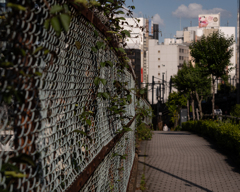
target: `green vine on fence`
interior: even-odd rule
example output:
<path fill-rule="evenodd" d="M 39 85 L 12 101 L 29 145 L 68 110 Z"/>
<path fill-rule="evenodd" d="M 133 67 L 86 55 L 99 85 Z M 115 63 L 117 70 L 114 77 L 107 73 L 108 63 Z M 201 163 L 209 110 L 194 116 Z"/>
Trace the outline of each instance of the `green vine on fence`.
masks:
<path fill-rule="evenodd" d="M 124 49 L 126 45 L 126 38 L 130 37 L 130 31 L 124 29 L 121 25 L 128 25 L 124 17 L 117 16 L 124 13 L 131 18 L 133 15 L 134 6 L 125 7 L 125 0 L 74 0 L 73 5 L 79 6 L 80 10 L 89 9 L 96 9 L 105 15 L 109 22 L 106 23 L 106 27 L 110 30 L 106 32 L 110 35 L 103 40 L 105 41 L 97 41 L 94 47 L 91 48 L 92 53 L 95 54 L 100 50 L 104 50 L 108 47 L 117 53 L 119 61 L 116 66 L 118 76 L 122 76 L 129 67 L 128 63 L 129 61 Z M 121 82 L 116 80 L 112 83 L 116 89 L 116 94 L 112 96 L 109 90 L 102 92 L 97 91 L 94 100 L 98 98 L 109 101 L 110 105 L 108 108 L 112 115 L 116 116 L 115 120 L 120 120 L 122 124 L 122 130 L 115 132 L 118 133 L 124 133 L 133 130 L 124 123 L 126 119 L 130 120 L 132 117 L 126 116 L 126 106 L 132 103 L 132 94 L 136 95 L 138 99 L 144 94 L 144 90 L 126 88 L 129 82 Z M 64 33 L 68 32 L 72 17 L 68 4 L 57 4 L 50 7 L 47 1 L 43 0 L 50 13 L 49 17 L 45 20 L 44 25 L 45 29 L 49 30 L 51 26 L 54 30 L 57 37 Z M 20 155 L 11 159 L 7 162 L 2 164 L 1 173 L 7 177 L 6 184 L 8 189 L 12 183 L 17 182 L 18 177 L 19 179 L 27 176 L 20 172 L 17 166 L 19 163 L 29 165 L 35 167 L 38 161 L 38 158 L 32 159 L 28 154 L 20 154 Z M 88 128 L 92 126 L 92 117 L 96 115 L 94 111 L 90 111 L 86 103 L 86 105 L 79 116 L 80 120 L 85 123 L 85 128 L 79 130 L 77 129 L 73 131 L 84 136 L 92 143 L 92 139 L 88 132 Z M 3 83 L 0 87 L 3 95 L 3 101 L 8 104 L 12 103 L 13 98 L 17 99 L 19 103 L 23 103 L 24 92 L 17 91 L 14 87 L 9 86 L 3 90 Z M 11 51 L 12 56 L 19 54 L 23 58 L 30 54 L 33 55 L 37 55 L 42 50 L 44 55 L 50 51 L 42 46 L 30 50 L 27 46 L 22 46 L 16 45 Z M 108 84 L 108 80 L 101 77 L 101 69 L 106 67 L 111 68 L 115 65 L 110 61 L 100 62 L 100 67 L 98 68 L 97 75 L 94 79 L 94 85 L 96 86 L 96 90 L 99 90 L 100 85 L 104 87 Z M 14 0 L 10 0 L 7 6 L 19 13 L 19 17 L 21 17 L 23 13 L 31 9 L 32 3 L 28 0 L 26 4 L 28 7 L 24 7 Z M 142 108 L 138 106 L 137 109 L 137 119 L 141 119 L 145 116 L 151 116 L 149 109 Z M 0 68 L 7 69 L 14 67 L 13 63 L 6 61 L 6 57 L 1 57 L 0 64 Z M 37 71 L 33 74 L 25 74 L 24 71 L 19 71 L 18 74 L 32 79 L 43 75 Z M 7 25 L 15 15 L 8 11 L 5 16 L 6 20 L 2 22 L 2 25 Z M 122 160 L 126 159 L 126 154 L 120 154 L 114 153 L 112 157 L 118 157 Z M 80 42 L 75 42 L 77 49 L 81 48 Z M 94 34 L 97 39 L 98 33 L 95 29 Z M 112 45 L 112 41 L 119 42 L 114 46 Z M 77 109 L 81 107 L 76 104 L 75 108 Z M 135 22 L 137 23 L 140 21 L 135 18 Z M 53 57 L 56 53 L 52 53 Z M 1 190 L 5 189 L 0 187 Z M 5 56 L 7 53 L 3 53 Z"/>

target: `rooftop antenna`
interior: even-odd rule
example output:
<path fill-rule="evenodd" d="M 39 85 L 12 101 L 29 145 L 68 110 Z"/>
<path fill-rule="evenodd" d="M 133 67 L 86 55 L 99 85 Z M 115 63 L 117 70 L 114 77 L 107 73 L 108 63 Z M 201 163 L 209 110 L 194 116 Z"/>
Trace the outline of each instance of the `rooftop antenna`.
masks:
<path fill-rule="evenodd" d="M 192 21 L 190 21 L 190 27 L 192 27 Z"/>
<path fill-rule="evenodd" d="M 227 27 L 229 25 L 229 21 L 227 21 Z"/>

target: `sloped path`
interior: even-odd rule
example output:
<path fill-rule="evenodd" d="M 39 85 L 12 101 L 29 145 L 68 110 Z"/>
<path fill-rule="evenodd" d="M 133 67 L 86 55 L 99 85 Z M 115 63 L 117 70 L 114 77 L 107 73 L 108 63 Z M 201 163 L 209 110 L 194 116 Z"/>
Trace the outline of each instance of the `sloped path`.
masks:
<path fill-rule="evenodd" d="M 155 131 L 152 140 L 143 142 L 140 149 L 139 160 L 138 164 L 140 169 L 145 170 L 146 186 L 146 191 L 151 192 L 193 192 L 204 191 L 211 192 L 209 191 L 220 192 L 240 192 L 240 172 L 236 169 L 228 158 L 219 152 L 207 141 L 203 138 L 188 132 L 169 132 Z M 138 175 L 138 180 L 142 176 Z M 138 183 L 136 187 L 140 187 Z"/>

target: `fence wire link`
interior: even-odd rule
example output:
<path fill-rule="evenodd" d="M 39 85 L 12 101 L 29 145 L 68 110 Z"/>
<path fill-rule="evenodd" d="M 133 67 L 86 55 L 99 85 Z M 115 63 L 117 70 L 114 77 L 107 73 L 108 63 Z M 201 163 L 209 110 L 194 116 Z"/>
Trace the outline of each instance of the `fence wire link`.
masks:
<path fill-rule="evenodd" d="M 1 52 L 1 60 L 12 65 L 10 67 L 0 68 L 1 75 L 0 94 L 1 109 L 0 114 L 0 131 L 1 135 L 0 154 L 0 170 L 10 161 L 17 157 L 21 159 L 13 163 L 24 176 L 19 176 L 14 183 L 7 183 L 9 179 L 2 171 L 0 175 L 0 187 L 14 191 L 53 191 L 60 192 L 65 191 L 96 156 L 106 144 L 113 139 L 122 128 L 121 122 L 117 119 L 118 115 L 112 115 L 108 108 L 110 104 L 109 100 L 96 97 L 96 93 L 109 91 L 112 96 L 116 95 L 116 89 L 112 83 L 116 80 L 122 82 L 128 82 L 128 88 L 135 88 L 135 82 L 131 74 L 127 71 L 121 75 L 117 75 L 118 55 L 107 46 L 106 50 L 100 50 L 96 53 L 90 50 L 99 41 L 104 42 L 105 36 L 82 16 L 65 0 L 38 0 L 34 1 L 17 1 L 20 6 L 27 7 L 27 11 L 19 11 L 19 15 L 13 15 L 10 22 L 6 27 L 6 43 L 2 43 Z M 135 153 L 135 141 L 134 137 L 135 121 L 130 125 L 133 131 L 127 132 L 114 147 L 98 167 L 81 191 L 126 191 Z M 56 4 L 68 4 L 72 15 L 70 27 L 68 33 L 62 32 L 58 38 L 51 26 L 48 32 L 43 26 L 45 21 L 50 15 L 46 1 L 50 7 Z M 98 91 L 94 83 L 94 79 L 98 74 L 100 63 L 106 61 L 113 62 L 113 67 L 103 67 L 100 72 L 100 77 L 106 79 L 108 83 L 104 86 L 100 85 Z M 132 93 L 132 103 L 126 107 L 128 117 L 134 117 L 136 98 Z M 87 125 L 80 117 L 84 109 L 93 112 L 90 118 L 91 126 Z M 15 13 L 13 9 L 7 8 L 8 15 Z M 95 35 L 94 31 L 98 32 L 99 36 Z M 44 48 L 36 52 L 39 47 Z M 86 133 L 80 135 L 79 131 Z M 125 120 L 126 125 L 130 120 Z M 27 154 L 26 158 L 21 154 Z M 21 160 L 25 158 L 25 163 Z"/>

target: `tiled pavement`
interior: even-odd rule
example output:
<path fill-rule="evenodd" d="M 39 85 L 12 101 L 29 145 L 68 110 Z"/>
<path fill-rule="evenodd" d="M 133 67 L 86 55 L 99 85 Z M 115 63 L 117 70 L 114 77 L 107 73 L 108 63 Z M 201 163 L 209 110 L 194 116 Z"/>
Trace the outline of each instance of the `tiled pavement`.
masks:
<path fill-rule="evenodd" d="M 209 191 L 220 192 L 240 192 L 240 172 L 232 166 L 228 158 L 214 149 L 210 143 L 201 137 L 187 132 L 169 132 L 155 131 L 152 140 L 143 142 L 140 149 L 139 158 L 139 168 L 137 187 L 139 187 L 142 171 L 145 170 L 146 186 L 146 191 L 151 192 L 193 192 L 204 191 L 211 192 Z"/>

